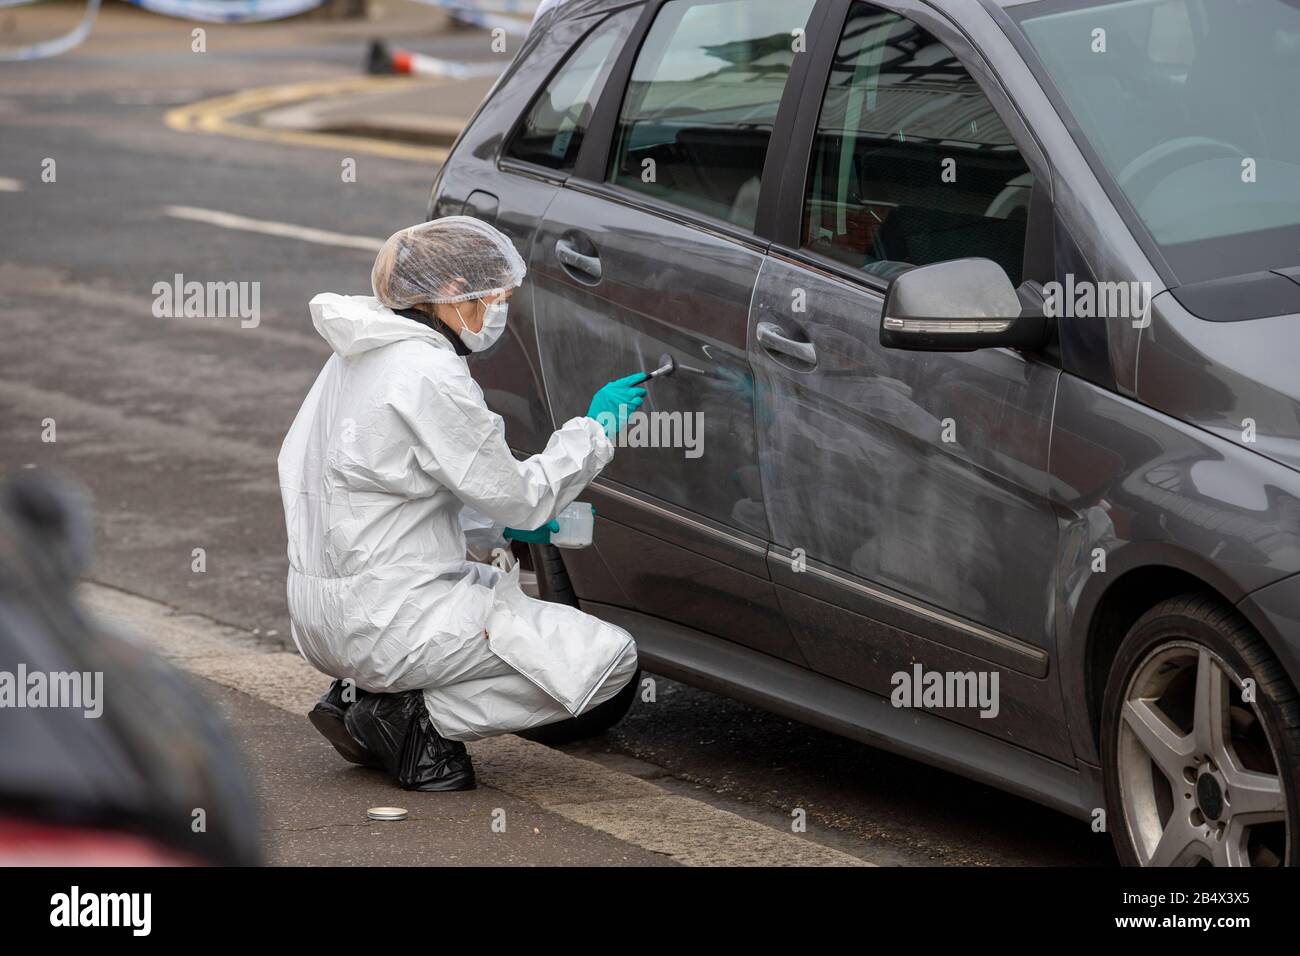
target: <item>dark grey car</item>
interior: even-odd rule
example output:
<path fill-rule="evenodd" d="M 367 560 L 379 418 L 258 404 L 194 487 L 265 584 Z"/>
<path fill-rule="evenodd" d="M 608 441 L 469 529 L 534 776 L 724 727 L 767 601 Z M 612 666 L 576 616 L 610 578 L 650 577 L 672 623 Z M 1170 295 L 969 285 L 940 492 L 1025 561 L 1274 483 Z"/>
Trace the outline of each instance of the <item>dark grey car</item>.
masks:
<path fill-rule="evenodd" d="M 543 590 L 629 629 L 647 668 L 1002 787 L 1109 829 L 1125 863 L 1265 865 L 1300 861 L 1300 109 L 1300 9 L 1284 0 L 1123 0 L 1119 2 L 950 0 L 571 0 L 543 18 L 458 141 L 435 186 L 430 215 L 476 214 L 513 237 L 529 268 L 505 340 L 473 366 L 517 453 L 532 453 L 608 379 L 673 358 L 677 371 L 648 385 L 649 437 L 621 451 L 587 495 L 600 516 L 593 548 L 532 552 Z M 585 730 L 618 719 L 608 706 Z"/>

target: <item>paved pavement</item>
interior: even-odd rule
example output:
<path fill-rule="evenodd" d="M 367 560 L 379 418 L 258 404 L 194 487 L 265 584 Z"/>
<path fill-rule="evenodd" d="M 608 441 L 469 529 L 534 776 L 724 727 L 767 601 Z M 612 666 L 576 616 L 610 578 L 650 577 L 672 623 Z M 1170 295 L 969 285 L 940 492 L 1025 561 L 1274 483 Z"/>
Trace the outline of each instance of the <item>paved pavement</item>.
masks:
<path fill-rule="evenodd" d="M 159 653 L 200 679 L 233 724 L 266 807 L 267 851 L 270 862 L 283 864 L 554 863 L 645 865 L 678 862 L 693 865 L 864 865 L 860 859 L 788 829 L 767 826 L 619 770 L 578 758 L 511 735 L 469 744 L 480 787 L 474 791 L 445 794 L 403 793 L 381 773 L 348 765 L 308 725 L 304 716 L 326 681 L 296 654 L 248 633 L 115 589 L 87 584 L 81 594 L 89 610 L 108 625 L 148 641 Z M 409 821 L 382 824 L 365 819 L 367 807 L 397 804 L 412 812 Z"/>
<path fill-rule="evenodd" d="M 0 388 L 0 476 L 31 465 L 65 470 L 88 486 L 97 508 L 99 552 L 89 578 L 119 594 L 147 599 L 145 618 L 179 608 L 269 650 L 228 673 L 214 671 L 223 655 L 210 655 L 201 671 L 247 744 L 270 815 L 272 859 L 323 861 L 371 830 L 348 823 L 387 787 L 372 774 L 341 767 L 300 716 L 324 684 L 286 655 L 285 542 L 273 459 L 290 421 L 328 352 L 311 327 L 305 304 L 317 291 L 366 292 L 375 242 L 423 216 L 437 160 L 363 137 L 255 124 L 265 139 L 167 124 L 168 114 L 212 100 L 294 84 L 356 84 L 369 37 L 381 34 L 435 56 L 481 61 L 485 33 L 439 31 L 426 8 L 389 0 L 397 20 L 210 28 L 207 54 L 190 53 L 190 25 L 110 4 L 95 36 L 71 55 L 45 62 L 0 67 L 0 301 L 5 302 Z M 656 704 L 640 704 L 611 734 L 560 753 L 506 737 L 477 753 L 488 789 L 459 803 L 421 804 L 420 860 L 618 860 L 618 854 L 707 863 L 708 840 L 674 844 L 702 819 L 726 835 L 738 820 L 785 839 L 793 811 L 806 810 L 810 833 L 782 847 L 888 864 L 1111 863 L 1109 843 L 1081 824 L 1005 794 L 661 678 Z M 259 322 L 157 317 L 154 286 L 179 274 L 187 280 L 259 283 Z M 483 800 L 534 820 L 545 839 L 476 843 Z M 603 782 L 631 780 L 656 790 L 585 802 L 537 788 L 587 780 L 594 766 Z M 317 112 L 338 128 L 342 113 L 323 103 Z M 539 752 L 564 763 L 531 770 Z M 57 442 L 42 441 L 47 419 L 57 423 Z M 339 175 L 348 159 L 355 160 L 356 182 Z M 462 86 L 461 112 L 473 97 Z"/>

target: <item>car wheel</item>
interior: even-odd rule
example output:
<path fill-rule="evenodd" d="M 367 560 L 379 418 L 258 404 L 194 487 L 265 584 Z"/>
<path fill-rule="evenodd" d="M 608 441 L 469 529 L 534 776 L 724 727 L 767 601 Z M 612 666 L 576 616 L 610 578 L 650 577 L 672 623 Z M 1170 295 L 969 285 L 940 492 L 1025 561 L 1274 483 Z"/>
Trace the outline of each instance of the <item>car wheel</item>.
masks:
<path fill-rule="evenodd" d="M 635 699 L 641 673 L 639 667 L 628 684 L 613 697 L 578 717 L 534 728 L 520 733 L 525 738 L 549 745 L 560 745 L 600 735 L 616 724 L 625 716 Z M 559 549 L 552 545 L 531 544 L 530 551 L 533 569 L 537 578 L 540 599 L 577 606 L 578 602 L 570 582 Z"/>
<path fill-rule="evenodd" d="M 1278 662 L 1244 618 L 1228 605 L 1205 595 L 1185 595 L 1161 602 L 1138 620 L 1121 643 L 1107 679 L 1101 721 L 1103 769 L 1109 826 L 1121 863 L 1142 866 L 1277 866 L 1297 863 L 1297 799 L 1300 794 L 1300 700 Z"/>

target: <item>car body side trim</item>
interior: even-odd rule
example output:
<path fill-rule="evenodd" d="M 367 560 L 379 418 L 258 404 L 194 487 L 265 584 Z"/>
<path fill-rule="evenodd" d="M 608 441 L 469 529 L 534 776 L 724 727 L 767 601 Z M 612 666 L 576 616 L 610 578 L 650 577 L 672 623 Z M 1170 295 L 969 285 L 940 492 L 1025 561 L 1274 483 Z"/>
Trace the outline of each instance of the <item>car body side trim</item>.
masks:
<path fill-rule="evenodd" d="M 1098 777 L 917 708 L 894 708 L 888 699 L 765 654 L 636 611 L 581 600 L 580 608 L 633 634 L 642 666 L 657 674 L 730 697 L 798 721 L 965 776 L 1085 820 L 1102 801 Z"/>
<path fill-rule="evenodd" d="M 558 187 L 562 186 L 571 174 L 502 155 L 497 160 L 497 169 L 503 173 L 520 176 Z"/>
<path fill-rule="evenodd" d="M 563 185 L 571 191 L 611 202 L 642 213 L 664 219 L 714 237 L 739 244 L 759 253 L 765 252 L 768 246 L 767 240 L 726 221 L 691 211 L 683 207 L 660 201 L 626 188 L 606 183 L 595 183 L 571 177 Z"/>
<path fill-rule="evenodd" d="M 768 253 L 772 258 L 800 268 L 806 269 L 827 279 L 847 284 L 859 291 L 868 293 L 880 299 L 882 307 L 888 288 L 889 280 L 837 263 L 811 250 L 775 244 L 769 248 Z"/>
<path fill-rule="evenodd" d="M 711 537 L 723 543 L 756 556 L 766 558 L 767 548 L 758 542 L 724 530 L 653 503 L 643 497 L 617 489 L 608 482 L 595 480 L 590 485 L 593 489 L 627 504 L 646 510 L 657 516 Z"/>
<path fill-rule="evenodd" d="M 909 631 L 931 640 L 937 640 L 956 650 L 1005 664 L 1036 678 L 1046 677 L 1049 666 L 1049 655 L 1045 650 L 1014 637 L 942 611 L 916 599 L 897 594 L 838 572 L 830 567 L 804 559 L 798 572 L 831 585 L 832 593 L 839 591 L 840 598 L 830 603 L 880 621 L 884 615 L 881 611 L 872 612 L 872 605 L 883 605 L 940 627 L 938 631 L 933 628 L 903 627 Z M 794 562 L 791 551 L 773 546 L 769 551 L 775 581 L 777 568 L 789 570 Z M 953 639 L 954 632 L 974 641 L 974 646 L 959 646 Z M 795 587 L 789 580 L 777 580 L 778 585 Z M 885 624 L 898 625 L 898 620 L 881 620 Z M 859 600 L 846 599 L 850 594 Z"/>
<path fill-rule="evenodd" d="M 922 619 L 950 634 L 955 631 L 979 643 L 976 648 L 959 647 L 955 649 L 1004 663 L 1034 677 L 1046 677 L 1049 667 L 1049 656 L 1045 650 L 1011 636 L 953 616 L 922 603 L 847 577 L 814 562 L 805 562 L 805 571 L 834 588 Z M 642 497 L 616 488 L 607 482 L 598 480 L 591 483 L 593 490 L 653 514 L 658 518 L 702 534 L 748 554 L 777 560 L 788 566 L 793 556 L 781 548 L 763 546 L 751 540 L 653 503 Z M 934 631 L 927 627 L 920 636 L 935 639 Z M 834 602 L 843 608 L 848 602 L 841 600 Z"/>

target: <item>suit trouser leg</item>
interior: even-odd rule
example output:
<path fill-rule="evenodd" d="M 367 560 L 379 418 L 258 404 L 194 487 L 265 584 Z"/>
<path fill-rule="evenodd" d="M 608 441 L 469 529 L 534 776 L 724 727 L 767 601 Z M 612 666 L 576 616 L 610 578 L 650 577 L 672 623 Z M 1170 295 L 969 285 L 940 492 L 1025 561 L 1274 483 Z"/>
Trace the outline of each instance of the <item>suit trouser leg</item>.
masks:
<path fill-rule="evenodd" d="M 567 719 L 571 716 L 563 706 L 499 657 L 489 651 L 483 661 L 473 669 L 472 675 L 453 684 L 424 689 L 424 700 L 433 724 L 442 736 L 451 740 L 471 740 L 519 731 Z M 636 646 L 630 645 L 584 708 L 584 713 L 614 696 L 625 687 L 637 670 Z"/>

